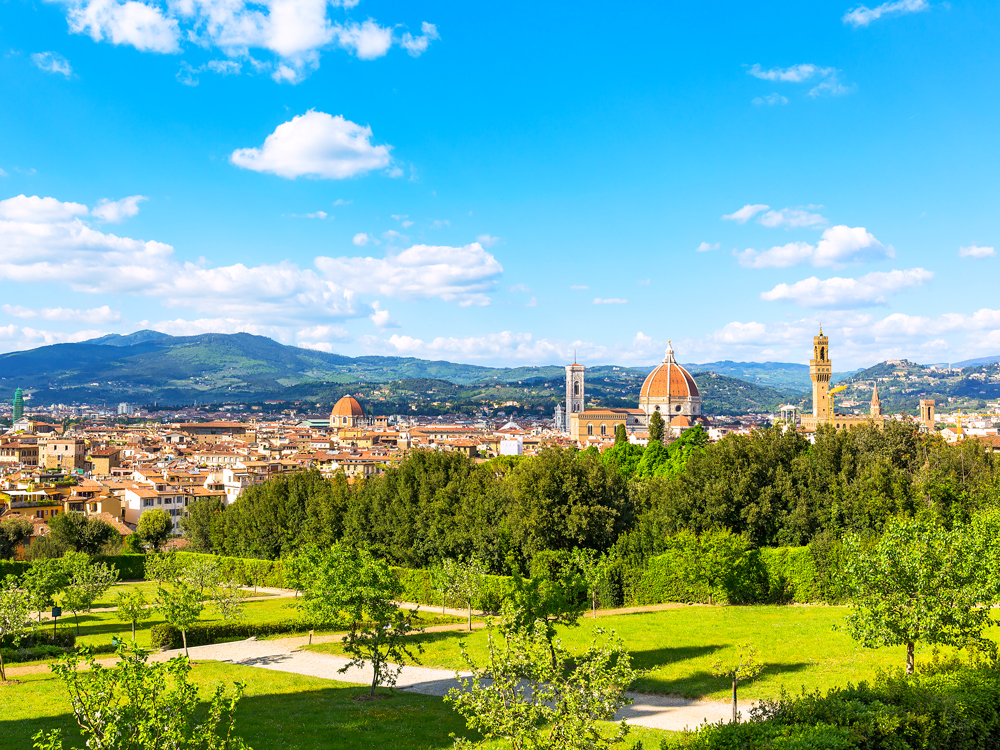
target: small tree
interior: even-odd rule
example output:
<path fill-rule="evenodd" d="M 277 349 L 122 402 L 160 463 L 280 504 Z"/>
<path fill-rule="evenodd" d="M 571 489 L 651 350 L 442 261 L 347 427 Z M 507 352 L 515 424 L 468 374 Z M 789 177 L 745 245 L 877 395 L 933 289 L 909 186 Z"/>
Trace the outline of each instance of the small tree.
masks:
<path fill-rule="evenodd" d="M 225 621 L 234 621 L 242 619 L 245 615 L 244 606 L 245 597 L 241 586 L 237 583 L 229 581 L 219 582 L 212 590 L 211 596 L 215 609 Z"/>
<path fill-rule="evenodd" d="M 451 587 L 452 582 L 450 574 L 449 565 L 454 565 L 455 561 L 448 559 L 434 565 L 428 570 L 428 577 L 432 589 L 440 594 L 442 602 L 442 614 L 445 614 L 446 604 L 446 600 Z"/>
<path fill-rule="evenodd" d="M 33 627 L 30 617 L 32 605 L 29 593 L 17 586 L 14 580 L 9 579 L 0 586 L 0 642 L 9 638 L 15 647 L 19 646 L 21 640 Z M 0 648 L 0 681 L 6 681 L 2 650 Z"/>
<path fill-rule="evenodd" d="M 561 565 L 554 571 L 533 570 L 534 575 L 530 578 L 525 578 L 515 571 L 513 577 L 514 589 L 504 608 L 502 626 L 505 632 L 526 637 L 539 629 L 548 644 L 553 665 L 557 658 L 555 645 L 556 625 L 577 626 L 586 606 L 586 586 L 580 573 L 571 565 Z"/>
<path fill-rule="evenodd" d="M 663 418 L 659 411 L 654 411 L 649 421 L 648 429 L 650 442 L 658 442 L 662 443 L 664 436 L 665 423 Z"/>
<path fill-rule="evenodd" d="M 472 680 L 459 677 L 460 688 L 452 688 L 445 699 L 465 718 L 469 728 L 481 734 L 482 741 L 474 743 L 466 739 L 456 739 L 456 748 L 469 748 L 504 739 L 515 750 L 602 750 L 623 741 L 630 729 L 623 719 L 611 734 L 605 734 L 601 722 L 612 721 L 617 710 L 630 703 L 624 691 L 636 676 L 622 642 L 613 633 L 606 637 L 601 629 L 595 630 L 595 640 L 583 654 L 571 655 L 557 640 L 554 645 L 555 660 L 551 659 L 544 624 L 538 622 L 536 627 L 527 633 L 508 634 L 501 644 L 491 631 L 487 637 L 488 663 L 477 666 L 463 647 L 463 656 L 473 674 Z"/>
<path fill-rule="evenodd" d="M 210 557 L 190 557 L 181 567 L 181 575 L 192 587 L 198 591 L 199 597 L 204 598 L 206 590 L 212 590 L 220 584 L 222 576 L 217 562 Z"/>
<path fill-rule="evenodd" d="M 244 683 L 236 682 L 229 697 L 221 683 L 216 687 L 207 711 L 199 710 L 198 686 L 190 681 L 190 663 L 186 657 L 176 657 L 166 662 L 150 663 L 145 652 L 133 644 L 127 647 L 123 641 L 118 648 L 118 664 L 112 667 L 102 666 L 88 651 L 84 656 L 88 669 L 80 670 L 80 655 L 72 652 L 51 667 L 66 687 L 74 717 L 85 739 L 87 750 L 250 750 L 243 740 L 233 734 L 236 708 L 244 692 Z M 41 731 L 33 737 L 35 750 L 64 750 L 60 729 L 46 733 Z"/>
<path fill-rule="evenodd" d="M 750 682 L 758 676 L 765 666 L 757 659 L 755 648 L 748 642 L 739 646 L 737 663 L 733 666 L 726 666 L 720 658 L 713 664 L 713 674 L 717 677 L 724 677 L 731 681 L 731 689 L 733 716 L 732 721 L 735 723 L 739 721 L 737 689 L 739 681 Z"/>
<path fill-rule="evenodd" d="M 41 612 L 54 604 L 54 595 L 67 586 L 69 582 L 69 577 L 61 559 L 41 559 L 33 562 L 21 579 L 21 586 L 28 593 L 31 609 L 37 611 L 39 624 L 41 621 Z"/>
<path fill-rule="evenodd" d="M 354 665 L 362 669 L 367 661 L 373 668 L 373 677 L 369 697 L 373 696 L 378 685 L 393 687 L 406 661 L 417 661 L 405 640 L 405 636 L 419 629 L 414 626 L 415 610 L 402 610 L 395 604 L 402 592 L 402 587 L 395 573 L 385 561 L 376 559 L 366 552 L 361 552 L 360 566 L 353 584 L 359 594 L 360 604 L 352 613 L 353 624 L 344 641 L 344 649 L 353 659 L 339 670 L 341 674 Z M 423 649 L 418 643 L 415 650 L 420 654 Z"/>
<path fill-rule="evenodd" d="M 852 600 L 852 609 L 847 619 L 848 632 L 866 647 L 906 645 L 906 673 L 913 674 L 915 667 L 915 647 L 917 643 L 944 644 L 959 647 L 975 646 L 995 650 L 993 643 L 982 639 L 982 631 L 990 623 L 988 607 L 979 606 L 988 589 L 984 587 L 984 570 L 976 558 L 973 540 L 964 527 L 957 526 L 949 532 L 931 518 L 897 518 L 888 522 L 881 537 L 869 543 L 855 534 L 845 538 L 845 577 Z"/>
<path fill-rule="evenodd" d="M 24 518 L 10 518 L 0 522 L 0 559 L 14 559 L 19 546 L 27 546 L 34 530 L 33 522 Z"/>
<path fill-rule="evenodd" d="M 118 579 L 118 570 L 105 563 L 92 563 L 85 555 L 78 555 L 71 558 L 67 556 L 70 566 L 70 584 L 62 591 L 61 605 L 74 613 L 77 633 L 79 635 L 79 612 L 91 612 L 94 602 L 104 594 Z"/>
<path fill-rule="evenodd" d="M 616 446 L 617 445 L 628 443 L 628 437 L 626 428 L 624 424 L 618 424 L 615 429 L 615 438 L 614 442 Z"/>
<path fill-rule="evenodd" d="M 443 574 L 447 583 L 447 591 L 450 597 L 458 601 L 463 601 L 467 604 L 468 612 L 468 629 L 472 631 L 473 602 L 481 591 L 486 570 L 483 565 L 474 559 L 464 563 L 451 560 L 445 560 Z"/>
<path fill-rule="evenodd" d="M 170 515 L 162 509 L 153 509 L 142 513 L 134 533 L 140 541 L 147 545 L 157 553 L 170 536 L 173 526 Z"/>
<path fill-rule="evenodd" d="M 120 591 L 115 600 L 116 610 L 116 618 L 121 622 L 131 624 L 133 643 L 136 638 L 136 629 L 137 623 L 144 622 L 150 618 L 151 612 L 148 606 L 148 601 L 140 590 L 134 589 L 130 591 Z"/>
<path fill-rule="evenodd" d="M 158 587 L 156 600 L 154 606 L 170 625 L 181 631 L 184 651 L 187 657 L 188 651 L 186 639 L 186 632 L 194 623 L 204 609 L 204 604 L 198 592 L 185 581 L 179 579 L 171 588 Z"/>
<path fill-rule="evenodd" d="M 145 560 L 144 569 L 146 581 L 154 581 L 161 584 L 175 581 L 181 577 L 184 566 L 175 552 L 148 555 Z"/>
<path fill-rule="evenodd" d="M 575 548 L 573 552 L 573 562 L 579 570 L 587 586 L 591 599 L 593 616 L 596 620 L 599 588 L 607 581 L 616 559 L 610 553 L 598 554 L 595 550 Z"/>

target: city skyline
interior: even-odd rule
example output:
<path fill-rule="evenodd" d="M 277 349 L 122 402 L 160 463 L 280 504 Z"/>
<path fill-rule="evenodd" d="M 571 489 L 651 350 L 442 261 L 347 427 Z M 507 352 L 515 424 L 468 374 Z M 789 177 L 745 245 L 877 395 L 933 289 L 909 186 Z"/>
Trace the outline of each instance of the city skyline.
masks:
<path fill-rule="evenodd" d="M 841 2 L 643 9 L 639 16 L 607 18 L 604 6 L 582 5 L 570 16 L 556 8 L 504 6 L 514 23 L 492 10 L 375 2 L 296 0 L 268 7 L 202 0 L 192 4 L 71 0 L 5 6 L 0 165 L 0 352 L 149 328 L 175 335 L 247 331 L 299 346 L 350 355 L 383 354 L 491 365 L 563 364 L 577 355 L 583 364 L 653 365 L 672 338 L 680 362 L 739 361 L 807 362 L 810 340 L 822 322 L 839 371 L 896 358 L 934 364 L 1000 354 L 1000 311 L 988 283 L 997 273 L 996 165 L 1000 152 L 990 126 L 996 116 L 998 7 L 905 0 L 867 6 Z"/>

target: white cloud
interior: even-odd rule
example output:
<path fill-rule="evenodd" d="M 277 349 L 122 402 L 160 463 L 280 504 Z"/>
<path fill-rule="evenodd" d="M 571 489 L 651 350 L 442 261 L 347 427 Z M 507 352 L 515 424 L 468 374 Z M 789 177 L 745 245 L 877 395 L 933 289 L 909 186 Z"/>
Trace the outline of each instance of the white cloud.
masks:
<path fill-rule="evenodd" d="M 437 298 L 446 301 L 458 301 L 461 306 L 488 305 L 490 300 L 484 293 L 493 290 L 503 269 L 500 263 L 477 242 L 462 247 L 415 245 L 401 252 L 387 254 L 385 258 L 370 258 L 346 257 L 334 258 L 316 257 L 316 265 L 327 277 L 348 288 L 358 292 L 404 299 Z"/>
<path fill-rule="evenodd" d="M 842 21 L 855 27 L 863 27 L 880 18 L 884 17 L 927 11 L 931 7 L 926 0 L 896 0 L 883 3 L 873 8 L 862 5 L 850 10 L 843 16 Z"/>
<path fill-rule="evenodd" d="M 138 202 L 148 200 L 144 195 L 134 195 L 115 201 L 108 199 L 102 199 L 92 211 L 92 215 L 105 222 L 114 223 L 119 223 L 130 217 L 137 215 L 139 211 Z"/>
<path fill-rule="evenodd" d="M 400 323 L 392 318 L 388 310 L 382 308 L 379 301 L 377 300 L 372 303 L 373 314 L 369 317 L 380 331 L 390 328 L 396 328 L 400 327 Z"/>
<path fill-rule="evenodd" d="M 720 243 L 715 243 L 701 242 L 697 248 L 696 247 L 696 252 L 705 252 L 715 250 L 720 247 Z"/>
<path fill-rule="evenodd" d="M 840 71 L 832 67 L 822 67 L 810 63 L 794 65 L 786 68 L 776 68 L 764 69 L 757 63 L 748 68 L 747 73 L 757 78 L 768 81 L 792 83 L 801 83 L 809 81 L 819 81 L 809 92 L 809 95 L 814 97 L 826 95 L 835 96 L 846 94 L 853 90 L 853 87 L 843 85 L 839 79 Z M 773 94 L 765 99 L 755 99 L 754 104 L 774 104 L 785 103 L 778 94 Z M 773 101 L 768 101 L 773 97 L 779 97 Z"/>
<path fill-rule="evenodd" d="M 973 245 L 959 248 L 959 256 L 965 258 L 974 258 L 979 259 L 988 257 L 992 257 L 996 255 L 995 248 L 991 246 L 978 246 L 973 244 Z"/>
<path fill-rule="evenodd" d="M 400 43 L 402 47 L 406 49 L 411 56 L 418 57 L 426 51 L 431 41 L 441 39 L 434 24 L 423 22 L 421 30 L 422 32 L 421 36 L 413 36 L 408 32 L 404 33 Z"/>
<path fill-rule="evenodd" d="M 230 158 L 236 166 L 261 172 L 267 172 L 291 179 L 302 176 L 330 179 L 344 179 L 390 165 L 390 145 L 373 145 L 370 141 L 372 134 L 371 128 L 354 123 L 339 115 L 335 117 L 315 110 L 310 110 L 280 125 L 266 138 L 262 148 L 245 148 L 234 151 Z"/>
<path fill-rule="evenodd" d="M 766 105 L 770 106 L 779 105 L 784 105 L 788 103 L 788 99 L 785 97 L 775 92 L 765 97 L 756 97 L 751 100 L 754 105 L 759 106 Z"/>
<path fill-rule="evenodd" d="M 772 228 L 784 226 L 789 227 L 813 227 L 826 225 L 829 221 L 820 214 L 811 212 L 803 208 L 784 208 L 777 211 L 773 210 L 768 211 L 758 218 L 758 223 L 764 226 Z"/>
<path fill-rule="evenodd" d="M 0 201 L 0 218 L 23 222 L 51 222 L 67 220 L 79 215 L 84 215 L 89 212 L 86 205 L 70 202 L 62 202 L 50 197 L 26 196 L 22 194 L 17 196 Z"/>
<path fill-rule="evenodd" d="M 863 227 L 848 227 L 844 225 L 838 225 L 824 230 L 820 241 L 814 246 L 805 242 L 794 242 L 760 251 L 751 248 L 743 251 L 733 251 L 740 265 L 749 268 L 785 268 L 809 261 L 816 267 L 841 267 L 848 263 L 861 263 L 895 257 L 895 250 L 890 246 L 885 246 Z"/>
<path fill-rule="evenodd" d="M 40 69 L 50 73 L 63 75 L 68 78 L 72 75 L 72 68 L 68 60 L 61 55 L 55 52 L 48 51 L 39 53 L 32 53 L 30 57 L 33 63 Z"/>
<path fill-rule="evenodd" d="M 332 204 L 335 207 L 352 204 L 353 200 L 336 199 Z"/>
<path fill-rule="evenodd" d="M 779 284 L 771 290 L 760 295 L 766 301 L 788 300 L 806 307 L 821 307 L 837 309 L 849 309 L 866 306 L 885 304 L 887 297 L 925 283 L 933 278 L 933 273 L 922 268 L 886 272 L 873 272 L 856 279 L 836 277 L 824 280 L 813 277 L 791 284 Z"/>
<path fill-rule="evenodd" d="M 119 312 L 113 310 L 107 305 L 87 310 L 78 310 L 66 308 L 45 308 L 36 310 L 17 305 L 4 304 L 2 308 L 3 312 L 14 317 L 25 319 L 39 319 L 53 321 L 68 321 L 98 324 L 116 322 L 122 320 Z"/>
<path fill-rule="evenodd" d="M 570 286 L 571 291 L 572 290 L 578 290 L 576 291 L 585 290 L 589 290 L 589 286 L 585 285 L 574 285 Z"/>
<path fill-rule="evenodd" d="M 617 304 L 627 304 L 628 301 L 626 299 L 616 298 L 595 298 L 592 303 L 596 305 Z"/>
<path fill-rule="evenodd" d="M 395 230 L 388 230 L 383 232 L 381 236 L 387 243 L 392 244 L 402 241 L 408 241 L 409 237 L 402 234 Z"/>
<path fill-rule="evenodd" d="M 159 7 L 132 0 L 121 2 L 114 0 L 65 0 L 65 8 L 71 32 L 87 34 L 96 42 L 107 41 L 117 45 L 129 45 L 141 51 L 164 53 L 175 53 L 180 51 L 181 32 L 176 19 L 166 16 Z"/>
<path fill-rule="evenodd" d="M 724 220 L 735 221 L 740 224 L 744 224 L 755 215 L 760 212 L 767 210 L 770 206 L 763 204 L 746 204 L 745 206 L 731 214 L 723 215 L 722 218 Z"/>
<path fill-rule="evenodd" d="M 526 285 L 521 283 L 508 287 L 508 291 L 516 293 L 530 293 L 531 289 Z"/>
<path fill-rule="evenodd" d="M 357 246 L 364 246 L 371 243 L 379 244 L 377 240 L 371 237 L 366 233 L 358 233 L 354 235 L 352 240 L 353 244 Z"/>
<path fill-rule="evenodd" d="M 754 64 L 747 70 L 748 74 L 763 80 L 794 83 L 806 81 L 818 77 L 823 77 L 830 74 L 834 69 L 820 67 L 813 64 L 800 64 L 784 68 L 763 69 L 759 64 Z"/>
<path fill-rule="evenodd" d="M 501 240 L 499 237 L 492 236 L 488 234 L 481 234 L 476 237 L 477 241 L 485 247 L 491 247 Z"/>
<path fill-rule="evenodd" d="M 335 27 L 335 35 L 338 42 L 342 47 L 354 53 L 360 60 L 371 60 L 384 56 L 392 45 L 393 41 L 392 28 L 380 26 L 370 18 L 361 24 L 353 23 Z"/>

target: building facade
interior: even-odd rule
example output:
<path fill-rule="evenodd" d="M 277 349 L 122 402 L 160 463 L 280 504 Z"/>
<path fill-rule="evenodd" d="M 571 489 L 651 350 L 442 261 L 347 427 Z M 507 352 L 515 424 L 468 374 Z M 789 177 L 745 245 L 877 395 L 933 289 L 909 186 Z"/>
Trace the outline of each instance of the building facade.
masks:
<path fill-rule="evenodd" d="M 813 414 L 801 418 L 801 429 L 812 433 L 821 425 L 828 424 L 837 429 L 845 429 L 856 425 L 873 424 L 882 428 L 885 422 L 876 386 L 874 387 L 870 415 L 865 415 L 837 413 L 835 409 L 834 395 L 839 388 L 830 391 L 830 381 L 832 374 L 832 360 L 830 356 L 829 339 L 820 328 L 819 335 L 813 338 L 813 356 L 810 362 L 810 377 L 812 381 L 813 405 Z"/>

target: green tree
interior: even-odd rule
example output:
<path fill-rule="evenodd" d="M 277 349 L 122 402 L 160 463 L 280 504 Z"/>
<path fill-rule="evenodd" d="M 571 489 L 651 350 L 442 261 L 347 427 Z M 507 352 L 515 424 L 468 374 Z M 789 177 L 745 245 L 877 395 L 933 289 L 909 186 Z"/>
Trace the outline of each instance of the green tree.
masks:
<path fill-rule="evenodd" d="M 732 720 L 735 723 L 739 721 L 738 702 L 738 683 L 743 682 L 750 682 L 760 674 L 764 667 L 763 663 L 759 659 L 754 646 L 749 641 L 738 646 L 737 660 L 736 664 L 726 664 L 720 658 L 713 663 L 713 676 L 725 678 L 731 682 Z"/>
<path fill-rule="evenodd" d="M 133 642 L 135 641 L 137 623 L 144 622 L 150 618 L 152 613 L 148 607 L 148 602 L 141 590 L 137 589 L 120 591 L 115 599 L 116 617 L 120 622 L 131 624 Z"/>
<path fill-rule="evenodd" d="M 69 575 L 61 559 L 55 558 L 35 560 L 21 578 L 21 587 L 28 593 L 31 609 L 38 612 L 38 622 L 41 623 L 41 611 L 54 605 L 54 596 L 69 584 Z"/>
<path fill-rule="evenodd" d="M 225 506 L 220 498 L 209 498 L 193 502 L 188 507 L 185 515 L 180 519 L 179 524 L 184 533 L 184 537 L 189 541 L 193 551 L 210 553 L 215 551 L 212 540 L 213 525 L 216 521 L 217 516 L 225 510 Z"/>
<path fill-rule="evenodd" d="M 81 553 L 75 553 L 63 559 L 70 577 L 68 586 L 61 593 L 61 605 L 74 613 L 77 633 L 79 635 L 79 612 L 91 612 L 94 602 L 110 589 L 118 578 L 118 570 L 105 563 L 94 563 Z"/>
<path fill-rule="evenodd" d="M 80 512 L 71 512 L 59 514 L 49 520 L 50 536 L 53 542 L 67 550 L 92 555 L 100 554 L 108 545 L 120 540 L 120 534 L 112 525 L 101 519 L 87 516 Z"/>
<path fill-rule="evenodd" d="M 147 581 L 154 581 L 161 584 L 175 581 L 182 576 L 184 566 L 176 552 L 149 554 L 144 561 L 144 573 Z"/>
<path fill-rule="evenodd" d="M 10 518 L 0 522 L 0 559 L 14 559 L 17 553 L 17 548 L 22 545 L 26 547 L 33 533 L 34 527 L 31 521 L 21 518 Z"/>
<path fill-rule="evenodd" d="M 142 542 L 150 547 L 153 551 L 158 552 L 170 536 L 172 529 L 172 519 L 166 511 L 159 509 L 152 509 L 142 513 L 134 533 Z"/>
<path fill-rule="evenodd" d="M 176 657 L 166 662 L 150 663 L 146 653 L 134 644 L 126 646 L 123 641 L 118 648 L 116 666 L 107 667 L 97 662 L 89 652 L 68 654 L 51 667 L 67 689 L 72 713 L 85 740 L 87 750 L 250 750 L 243 740 L 234 734 L 235 712 L 245 688 L 243 683 L 234 682 L 232 695 L 228 695 L 221 682 L 215 689 L 206 711 L 199 706 L 198 686 L 190 680 L 190 661 L 185 657 Z M 35 750 L 63 750 L 61 730 L 41 731 L 33 737 Z M 82 670 L 80 661 L 85 661 L 87 668 Z"/>
<path fill-rule="evenodd" d="M 611 553 L 600 554 L 593 550 L 582 550 L 576 547 L 573 551 L 573 563 L 580 572 L 585 582 L 590 596 L 594 618 L 598 617 L 596 613 L 600 587 L 606 583 L 617 558 Z"/>
<path fill-rule="evenodd" d="M 8 639 L 16 647 L 20 645 L 20 640 L 34 627 L 29 617 L 32 606 L 31 598 L 27 591 L 17 586 L 13 579 L 9 579 L 0 585 L 0 643 Z M 5 668 L 3 662 L 2 649 L 0 649 L 0 681 L 6 682 Z"/>
<path fill-rule="evenodd" d="M 532 577 L 525 578 L 515 570 L 513 576 L 513 591 L 504 604 L 502 627 L 506 633 L 528 637 L 538 631 L 544 638 L 548 645 L 553 666 L 557 659 L 555 639 L 557 625 L 568 627 L 577 626 L 586 606 L 586 583 L 578 570 L 570 563 L 558 562 L 549 569 L 543 567 L 544 558 L 540 556 L 533 561 Z"/>
<path fill-rule="evenodd" d="M 154 608 L 159 612 L 170 625 L 181 631 L 185 656 L 189 655 L 186 639 L 186 632 L 195 622 L 204 609 L 204 604 L 196 589 L 183 580 L 178 580 L 170 588 L 158 587 Z"/>
<path fill-rule="evenodd" d="M 615 429 L 615 437 L 614 441 L 615 445 L 623 444 L 628 443 L 628 437 L 626 428 L 624 424 L 618 424 Z"/>
<path fill-rule="evenodd" d="M 468 629 L 472 630 L 473 605 L 476 597 L 480 594 L 486 570 L 482 564 L 475 560 L 464 561 L 444 560 L 443 566 L 448 595 L 455 600 L 466 603 L 468 614 Z"/>
<path fill-rule="evenodd" d="M 650 445 L 655 442 L 662 443 L 664 436 L 664 420 L 659 411 L 655 411 L 650 418 L 648 428 Z"/>
<path fill-rule="evenodd" d="M 982 639 L 982 630 L 990 624 L 989 609 L 980 605 L 985 590 L 982 566 L 976 559 L 972 535 L 962 526 L 947 530 L 930 517 L 891 519 L 880 538 L 869 542 L 854 533 L 845 539 L 845 575 L 852 600 L 852 608 L 847 620 L 847 631 L 866 647 L 906 645 L 906 673 L 913 674 L 915 666 L 915 645 L 919 643 L 990 648 L 993 644 Z"/>
<path fill-rule="evenodd" d="M 593 643 L 584 653 L 572 655 L 559 644 L 555 644 L 554 658 L 550 658 L 551 643 L 547 641 L 543 623 L 525 633 L 508 634 L 498 641 L 492 632 L 487 635 L 487 664 L 477 665 L 463 648 L 463 655 L 473 675 L 472 679 L 459 678 L 460 688 L 452 688 L 445 699 L 466 719 L 468 727 L 483 736 L 479 743 L 457 738 L 456 748 L 492 746 L 498 740 L 505 741 L 514 750 L 604 750 L 624 740 L 630 728 L 623 719 L 609 734 L 602 723 L 612 721 L 617 710 L 630 703 L 624 691 L 636 676 L 622 642 L 613 633 L 606 637 L 603 630 L 596 629 Z"/>

